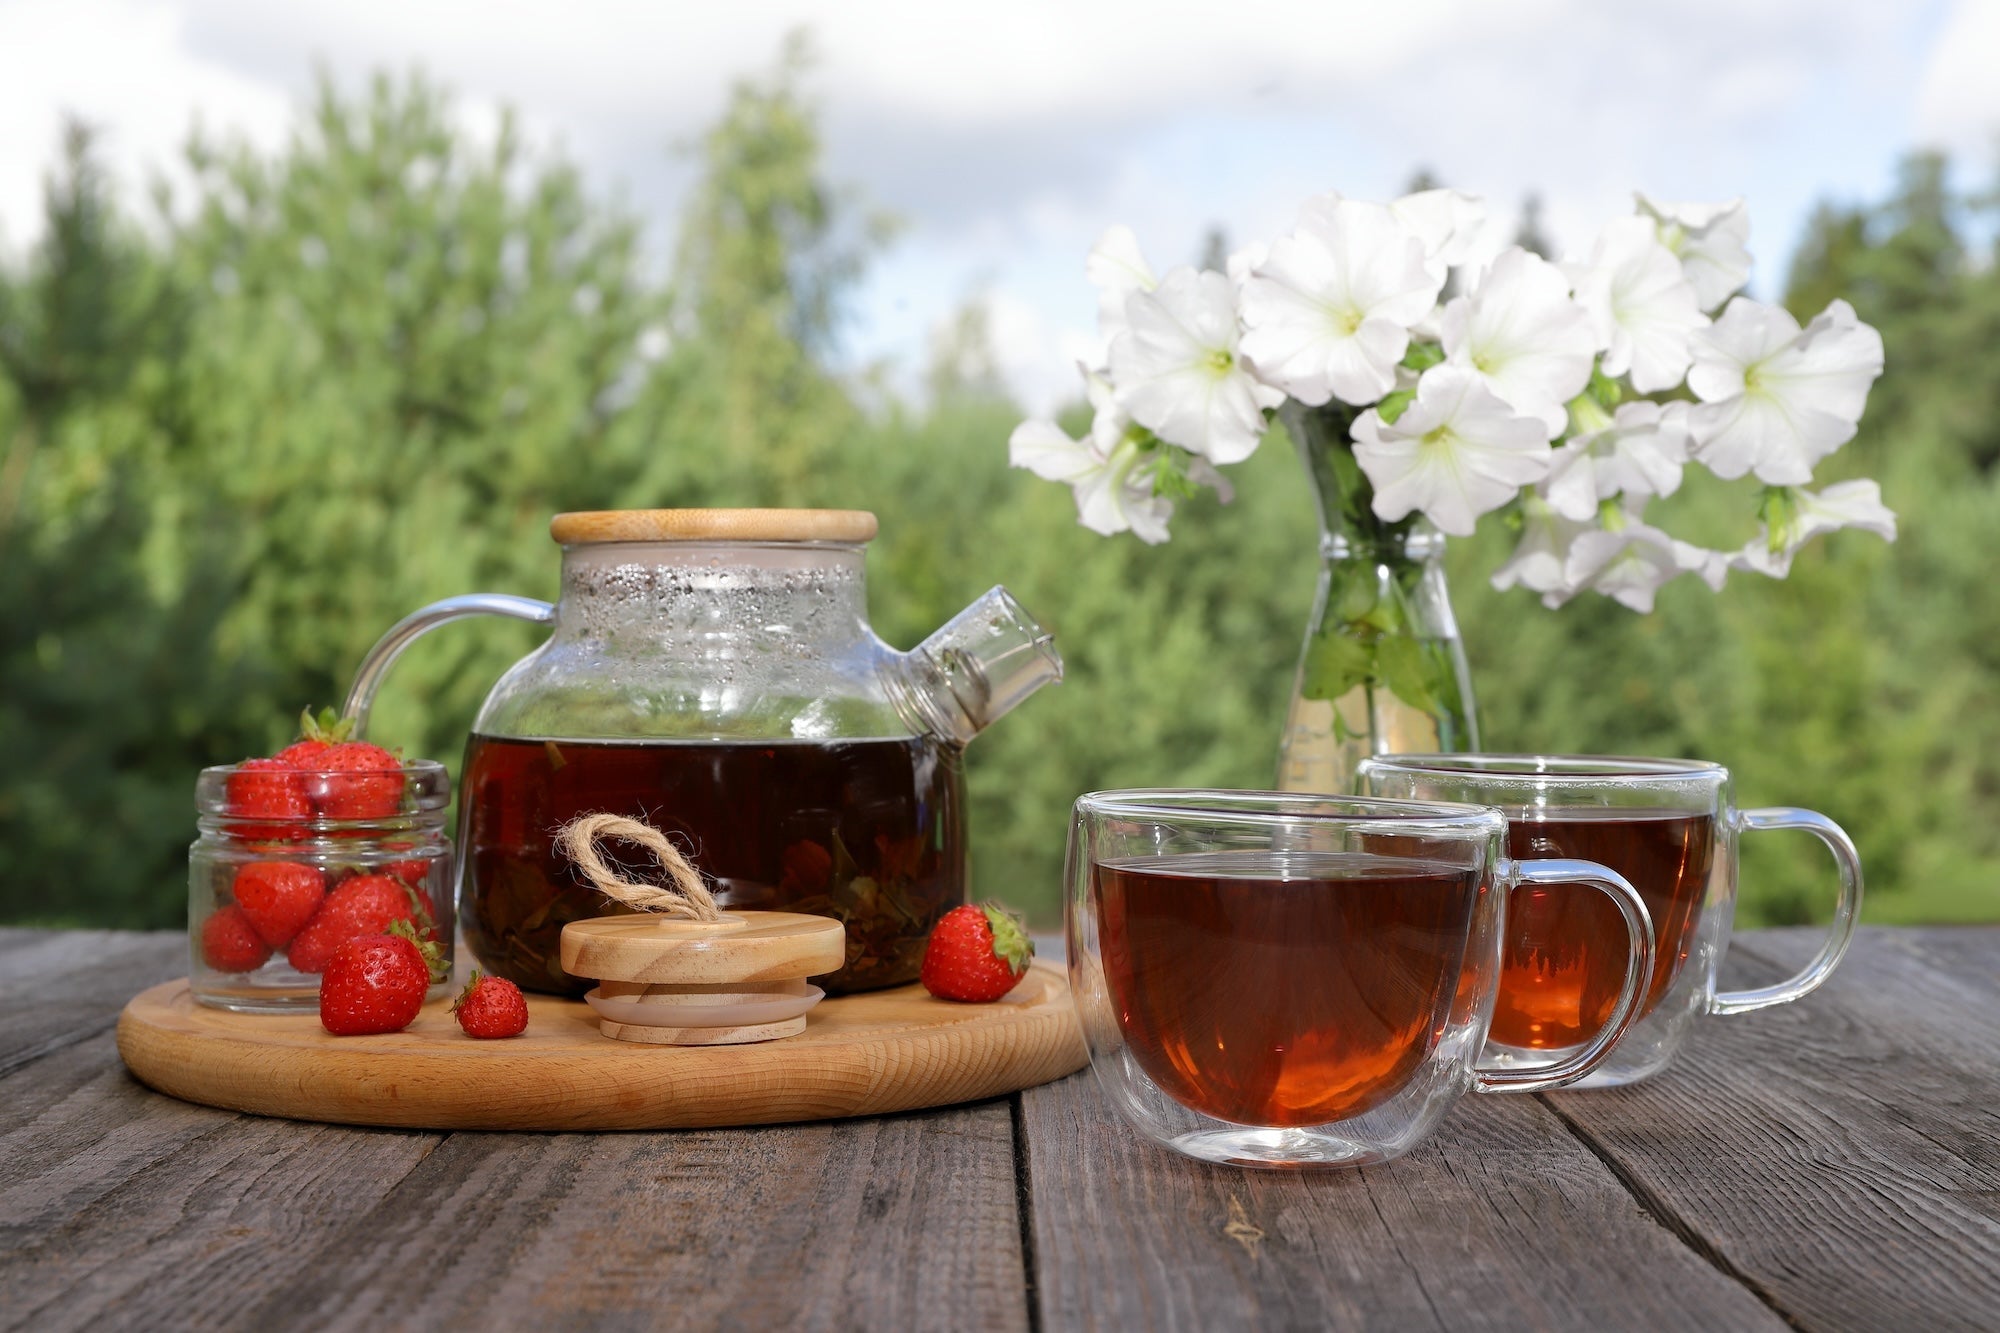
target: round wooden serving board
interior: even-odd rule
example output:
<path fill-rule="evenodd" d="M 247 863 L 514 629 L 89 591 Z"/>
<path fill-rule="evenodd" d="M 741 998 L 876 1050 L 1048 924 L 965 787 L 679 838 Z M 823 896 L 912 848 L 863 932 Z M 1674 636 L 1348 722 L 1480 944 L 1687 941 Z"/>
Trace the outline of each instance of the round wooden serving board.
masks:
<path fill-rule="evenodd" d="M 273 1016 L 236 1014 L 195 1003 L 185 979 L 154 987 L 128 1002 L 117 1027 L 118 1049 L 131 1072 L 154 1089 L 187 1100 L 250 1113 L 315 1121 L 446 1130 L 630 1130 L 763 1124 L 878 1114 L 980 1099 L 1042 1084 L 1080 1069 L 1088 1059 L 1063 972 L 1038 962 L 1009 996 L 989 1005 L 960 1004 L 934 999 L 918 985 L 822 1001 L 799 1036 L 749 1045 L 698 1047 L 642 1045 L 601 1036 L 597 1015 L 581 1002 L 529 995 L 530 1025 L 522 1037 L 484 1042 L 464 1036 L 442 1000 L 429 1003 L 410 1029 L 383 1036 L 333 1037 L 312 1014 Z"/>

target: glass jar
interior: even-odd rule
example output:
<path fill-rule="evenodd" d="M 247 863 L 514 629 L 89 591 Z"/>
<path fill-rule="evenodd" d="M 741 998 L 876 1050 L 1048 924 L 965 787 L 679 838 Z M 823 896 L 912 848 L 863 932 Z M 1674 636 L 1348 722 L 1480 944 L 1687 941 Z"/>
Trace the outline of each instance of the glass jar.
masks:
<path fill-rule="evenodd" d="M 459 896 L 466 940 L 485 968 L 530 990 L 580 996 L 592 982 L 565 974 L 558 958 L 563 925 L 620 910 L 589 887 L 555 846 L 556 831 L 583 814 L 606 813 L 642 820 L 668 836 L 707 879 L 724 907 L 804 911 L 835 917 L 847 926 L 846 964 L 820 983 L 836 994 L 915 981 L 930 928 L 967 895 L 963 747 L 986 726 L 1061 671 L 1049 638 L 1003 589 L 995 588 L 907 654 L 875 636 L 867 618 L 864 545 L 876 532 L 874 515 L 851 510 L 671 510 L 560 514 L 550 528 L 563 553 L 558 603 L 473 594 L 423 608 L 390 631 L 360 668 L 345 711 L 360 726 L 387 666 L 416 635 L 466 614 L 501 614 L 552 625 L 551 637 L 497 682 L 472 726 L 461 783 Z M 630 848 L 632 869 L 645 873 L 644 853 Z"/>
<path fill-rule="evenodd" d="M 453 941 L 451 844 L 443 829 L 451 787 L 446 769 L 435 761 L 417 761 L 389 771 L 336 773 L 228 766 L 204 769 L 197 782 L 198 838 L 189 851 L 191 989 L 201 1003 L 242 1012 L 317 1011 L 319 973 L 339 945 L 358 935 L 382 933 L 399 919 L 441 949 L 443 978 L 449 978 Z M 329 806 L 362 817 L 325 818 Z M 443 994 L 442 978 L 431 995 Z"/>

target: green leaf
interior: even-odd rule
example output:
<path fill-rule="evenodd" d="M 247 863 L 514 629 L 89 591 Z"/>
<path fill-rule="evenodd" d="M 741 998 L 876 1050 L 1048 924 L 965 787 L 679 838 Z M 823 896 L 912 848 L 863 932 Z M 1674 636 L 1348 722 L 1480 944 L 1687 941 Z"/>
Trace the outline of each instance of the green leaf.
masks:
<path fill-rule="evenodd" d="M 1337 700 L 1355 687 L 1370 682 L 1376 671 L 1376 651 L 1366 640 L 1329 628 L 1314 637 L 1308 650 L 1301 689 L 1305 697 L 1330 701 Z"/>
<path fill-rule="evenodd" d="M 1420 372 L 1445 361 L 1445 351 L 1439 343 L 1412 340 L 1401 363 L 1405 367 Z"/>
<path fill-rule="evenodd" d="M 1365 622 L 1378 610 L 1379 588 L 1372 569 L 1345 561 L 1332 567 L 1328 601 L 1328 620 L 1337 624 L 1356 624 Z"/>
<path fill-rule="evenodd" d="M 993 936 L 993 950 L 996 956 L 1008 964 L 1011 971 L 1018 975 L 1025 970 L 1034 953 L 1033 943 L 1018 917 L 995 904 L 990 902 L 980 904 L 980 909 L 988 921 Z"/>
<path fill-rule="evenodd" d="M 1416 638 L 1400 635 L 1388 635 L 1377 641 L 1376 652 L 1382 680 L 1396 696 L 1411 707 L 1434 717 L 1446 711 L 1442 699 L 1452 692 L 1443 680 L 1439 679 L 1434 660 Z"/>
<path fill-rule="evenodd" d="M 1383 422 L 1393 424 L 1402 415 L 1415 400 L 1415 393 L 1411 390 L 1397 390 L 1383 397 L 1377 405 L 1378 415 Z"/>

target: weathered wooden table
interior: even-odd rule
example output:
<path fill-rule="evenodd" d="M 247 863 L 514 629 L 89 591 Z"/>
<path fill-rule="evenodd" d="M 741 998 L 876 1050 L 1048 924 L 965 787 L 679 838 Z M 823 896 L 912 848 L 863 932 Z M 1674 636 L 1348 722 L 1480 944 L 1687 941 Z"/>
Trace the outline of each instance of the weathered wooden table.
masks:
<path fill-rule="evenodd" d="M 0 1325 L 10 1328 L 707 1327 L 843 1329 L 1105 1328 L 2000 1329 L 2000 929 L 1867 930 L 1830 986 L 1801 1004 L 1703 1025 L 1675 1068 L 1648 1085 L 1620 1091 L 1467 1099 L 1416 1153 L 1385 1168 L 1313 1174 L 1254 1173 L 1197 1164 L 1144 1145 L 1113 1120 L 1088 1073 L 1006 1100 L 871 1120 L 673 1134 L 449 1134 L 345 1128 L 260 1119 L 183 1104 L 145 1090 L 118 1063 L 110 1029 L 127 995 L 185 970 L 182 937 L 131 933 L 0 931 Z M 1732 986 L 1772 980 L 1804 959 L 1814 941 L 1789 931 L 1740 937 L 1727 967 Z"/>

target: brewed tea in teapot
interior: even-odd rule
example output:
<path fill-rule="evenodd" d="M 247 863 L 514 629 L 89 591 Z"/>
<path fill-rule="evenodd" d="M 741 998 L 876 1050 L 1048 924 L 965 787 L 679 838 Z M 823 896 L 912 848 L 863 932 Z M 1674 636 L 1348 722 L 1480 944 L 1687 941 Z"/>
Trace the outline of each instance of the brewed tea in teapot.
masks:
<path fill-rule="evenodd" d="M 538 991 L 580 995 L 591 983 L 561 970 L 558 945 L 564 923 L 618 910 L 583 883 L 554 846 L 554 833 L 579 814 L 603 812 L 640 819 L 667 833 L 710 883 L 723 907 L 802 911 L 839 918 L 847 928 L 846 964 L 821 982 L 831 991 L 866 990 L 915 980 L 930 927 L 967 895 L 963 747 L 981 730 L 1062 670 L 1049 638 L 1003 589 L 995 588 L 910 653 L 895 652 L 874 635 L 866 616 L 863 546 L 877 531 L 874 515 L 847 510 L 662 510 L 558 515 L 550 530 L 563 549 L 562 595 L 555 605 L 493 594 L 450 599 L 411 615 L 381 640 L 359 671 L 347 708 L 360 724 L 390 662 L 419 633 L 466 614 L 503 614 L 552 624 L 551 638 L 501 677 L 475 720 L 460 785 L 459 915 L 470 948 L 491 972 Z"/>

